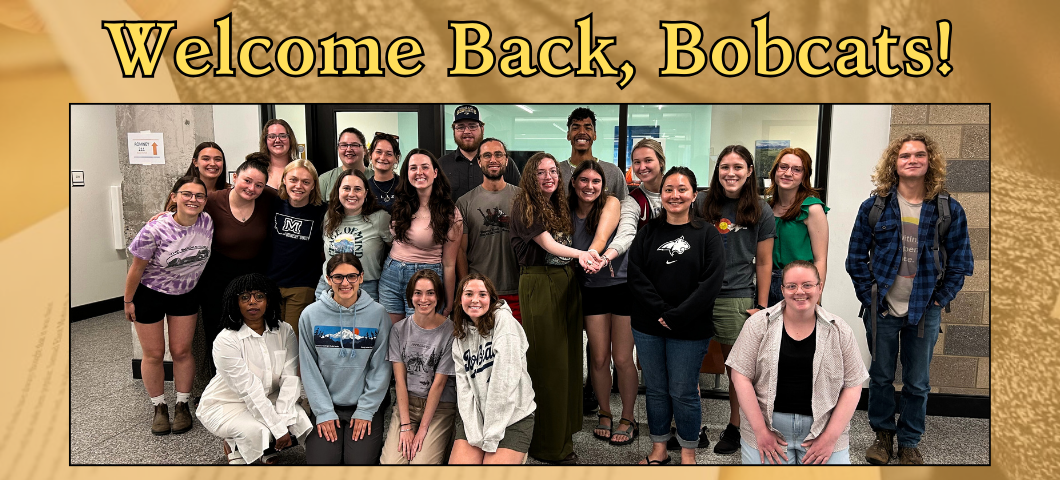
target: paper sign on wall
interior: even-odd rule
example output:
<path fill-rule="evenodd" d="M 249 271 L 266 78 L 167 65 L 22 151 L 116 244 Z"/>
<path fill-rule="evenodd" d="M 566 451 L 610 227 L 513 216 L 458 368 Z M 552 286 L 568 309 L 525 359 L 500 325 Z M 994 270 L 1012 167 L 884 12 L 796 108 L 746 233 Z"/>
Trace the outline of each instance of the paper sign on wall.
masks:
<path fill-rule="evenodd" d="M 141 133 L 128 133 L 128 144 L 130 164 L 165 164 L 164 150 L 163 133 L 139 132 Z"/>

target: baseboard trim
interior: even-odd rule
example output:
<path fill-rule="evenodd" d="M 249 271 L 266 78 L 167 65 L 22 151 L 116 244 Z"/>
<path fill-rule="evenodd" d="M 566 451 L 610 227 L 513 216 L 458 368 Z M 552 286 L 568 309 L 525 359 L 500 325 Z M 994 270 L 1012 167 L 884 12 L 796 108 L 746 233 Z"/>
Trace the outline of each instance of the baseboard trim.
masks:
<path fill-rule="evenodd" d="M 119 311 L 123 311 L 124 307 L 123 297 L 120 296 L 70 308 L 70 321 L 74 322 L 102 315 Z"/>
<path fill-rule="evenodd" d="M 164 381 L 173 381 L 173 363 L 170 361 L 163 361 L 164 375 Z M 132 375 L 134 379 L 142 379 L 141 368 L 141 359 L 132 359 Z"/>

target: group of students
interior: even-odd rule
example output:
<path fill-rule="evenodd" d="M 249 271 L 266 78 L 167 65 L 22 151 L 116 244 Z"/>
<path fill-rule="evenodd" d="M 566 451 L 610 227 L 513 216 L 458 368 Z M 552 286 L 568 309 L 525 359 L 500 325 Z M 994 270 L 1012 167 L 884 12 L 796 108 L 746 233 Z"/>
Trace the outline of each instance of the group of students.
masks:
<path fill-rule="evenodd" d="M 743 462 L 849 463 L 846 431 L 867 374 L 850 327 L 818 305 L 826 274 L 827 210 L 811 186 L 811 157 L 801 148 L 780 151 L 769 174 L 768 202 L 760 198 L 750 151 L 737 144 L 721 150 L 707 192 L 699 192 L 695 174 L 685 166 L 667 169 L 662 144 L 647 138 L 632 149 L 632 169 L 641 182 L 633 191 L 590 154 L 596 116 L 587 109 L 576 109 L 567 121 L 572 157 L 562 162 L 544 151 L 528 158 L 518 187 L 504 182 L 510 163 L 503 141 L 482 138 L 478 111 L 459 107 L 453 133 L 479 132 L 474 147 L 483 183 L 454 201 L 443 165 L 429 150 L 412 149 L 394 173 L 400 153 L 397 137 L 378 132 L 370 143 L 353 127 L 341 133 L 338 148 L 343 165 L 319 177 L 312 162 L 295 158 L 293 134 L 284 120 L 271 120 L 262 131 L 261 148 L 237 168 L 233 186 L 224 181 L 225 161 L 220 145 L 199 144 L 188 173 L 174 184 L 164 213 L 147 223 L 128 247 L 134 258 L 125 289 L 126 317 L 135 323 L 144 354 L 141 371 L 154 408 L 153 434 L 183 433 L 193 426 L 188 402 L 195 368 L 190 347 L 200 306 L 217 373 L 204 392 L 196 413 L 202 424 L 221 439 L 229 463 L 271 462 L 279 450 L 303 443 L 309 464 L 520 463 L 529 455 L 549 463 L 576 464 L 572 436 L 581 429 L 582 331 L 588 332 L 590 380 L 602 407 L 594 436 L 617 446 L 632 443 L 641 429 L 632 412 L 638 383 L 633 347 L 644 375 L 648 429 L 654 447 L 641 464 L 669 464 L 667 449 L 681 449 L 681 464 L 693 463 L 705 439 L 697 377 L 711 337 L 720 341 L 730 376 L 730 418 L 715 451 L 733 453 L 743 446 Z M 481 222 L 469 222 L 476 195 L 505 190 L 503 209 L 474 209 L 508 245 L 474 253 Z M 177 399 L 172 423 L 163 393 L 163 317 L 167 317 Z M 483 275 L 482 261 L 505 261 L 519 265 L 514 279 Z M 611 361 L 615 367 L 622 404 L 620 422 L 610 412 Z M 382 432 L 392 376 L 396 401 L 388 432 Z M 314 421 L 298 403 L 303 386 Z"/>

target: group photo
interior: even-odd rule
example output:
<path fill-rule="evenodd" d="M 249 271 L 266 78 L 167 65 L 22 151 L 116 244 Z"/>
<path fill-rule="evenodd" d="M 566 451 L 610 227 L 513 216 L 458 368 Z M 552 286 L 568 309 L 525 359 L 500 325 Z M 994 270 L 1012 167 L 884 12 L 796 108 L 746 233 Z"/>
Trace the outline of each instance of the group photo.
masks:
<path fill-rule="evenodd" d="M 990 106 L 954 104 L 264 104 L 70 105 L 70 463 L 76 465 L 981 465 L 990 464 Z"/>

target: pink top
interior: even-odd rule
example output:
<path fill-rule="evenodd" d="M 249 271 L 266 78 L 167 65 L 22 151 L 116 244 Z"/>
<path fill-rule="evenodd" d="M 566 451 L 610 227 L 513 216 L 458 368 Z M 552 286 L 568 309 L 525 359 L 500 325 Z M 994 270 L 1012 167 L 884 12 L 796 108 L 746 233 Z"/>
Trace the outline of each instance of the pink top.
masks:
<path fill-rule="evenodd" d="M 443 245 L 434 243 L 433 234 L 429 216 L 422 216 L 422 218 L 413 218 L 408 234 L 408 242 L 403 242 L 397 238 L 392 221 L 390 230 L 394 239 L 392 248 L 389 256 L 395 260 L 407 263 L 437 264 L 442 263 Z M 458 241 L 463 231 L 461 214 L 459 209 L 454 209 L 454 219 L 451 224 L 448 236 L 450 240 Z"/>

